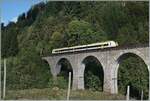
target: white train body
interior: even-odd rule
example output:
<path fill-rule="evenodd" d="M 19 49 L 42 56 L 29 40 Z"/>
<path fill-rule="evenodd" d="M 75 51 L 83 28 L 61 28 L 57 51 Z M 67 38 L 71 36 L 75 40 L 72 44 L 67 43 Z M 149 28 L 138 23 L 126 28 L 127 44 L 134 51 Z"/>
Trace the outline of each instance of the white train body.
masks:
<path fill-rule="evenodd" d="M 79 51 L 89 50 L 96 49 L 101 49 L 105 48 L 114 47 L 118 46 L 118 43 L 113 41 L 107 41 L 105 42 L 95 43 L 84 45 L 75 46 L 71 47 L 67 47 L 63 48 L 53 49 L 52 52 L 53 54 L 60 53 L 74 52 Z"/>

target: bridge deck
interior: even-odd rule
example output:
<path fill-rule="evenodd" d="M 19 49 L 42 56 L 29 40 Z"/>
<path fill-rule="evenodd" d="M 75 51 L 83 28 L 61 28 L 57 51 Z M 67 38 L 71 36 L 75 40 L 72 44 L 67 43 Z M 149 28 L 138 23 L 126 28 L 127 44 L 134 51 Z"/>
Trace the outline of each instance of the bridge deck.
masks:
<path fill-rule="evenodd" d="M 139 48 L 142 47 L 140 48 L 145 47 L 149 47 L 149 43 L 145 44 L 138 44 L 134 45 L 136 44 L 132 45 L 128 45 L 122 46 L 124 45 L 120 46 L 114 47 L 99 49 L 95 49 L 89 50 L 77 51 L 73 52 L 61 53 L 51 54 L 48 56 L 54 56 L 68 54 L 74 54 L 86 52 L 89 52 L 93 51 L 91 52 L 95 51 L 93 52 L 98 51 L 103 51 L 114 50 L 127 49 Z"/>

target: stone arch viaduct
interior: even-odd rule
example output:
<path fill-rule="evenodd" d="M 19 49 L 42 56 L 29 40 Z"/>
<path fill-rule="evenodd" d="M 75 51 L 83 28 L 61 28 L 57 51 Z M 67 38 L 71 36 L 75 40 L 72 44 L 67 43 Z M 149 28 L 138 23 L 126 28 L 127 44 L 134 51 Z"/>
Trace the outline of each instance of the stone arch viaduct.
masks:
<path fill-rule="evenodd" d="M 42 59 L 46 60 L 50 66 L 50 71 L 55 78 L 60 71 L 61 67 L 62 66 L 57 63 L 63 58 L 67 59 L 70 63 L 72 67 L 73 71 L 73 81 L 72 89 L 76 90 L 77 89 L 84 89 L 84 74 L 85 66 L 83 63 L 83 61 L 86 57 L 91 56 L 92 56 L 98 59 L 101 64 L 103 68 L 104 74 L 104 81 L 103 90 L 104 92 L 108 92 L 114 94 L 118 94 L 117 75 L 119 64 L 119 63 L 118 59 L 122 56 L 127 53 L 131 53 L 136 55 L 140 57 L 144 62 L 147 66 L 149 73 L 149 83 L 150 81 L 150 70 L 149 51 L 149 45 L 142 45 L 144 46 L 139 45 L 141 46 L 137 46 L 119 47 L 111 48 L 94 50 L 84 51 L 71 53 L 57 54 L 51 55 L 46 57 L 42 57 Z M 149 85 L 149 93 L 150 91 L 150 83 Z M 150 96 L 150 93 L 149 94 Z"/>

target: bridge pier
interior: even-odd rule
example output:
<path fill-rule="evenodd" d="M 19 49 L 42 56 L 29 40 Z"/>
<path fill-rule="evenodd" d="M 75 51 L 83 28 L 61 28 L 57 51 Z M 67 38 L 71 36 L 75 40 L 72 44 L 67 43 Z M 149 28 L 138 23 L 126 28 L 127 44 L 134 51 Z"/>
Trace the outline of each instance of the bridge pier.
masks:
<path fill-rule="evenodd" d="M 115 75 L 116 72 L 114 71 L 115 69 L 118 65 L 114 58 L 113 59 L 113 55 L 108 51 L 107 53 L 107 57 L 105 57 L 105 61 L 102 62 L 102 63 L 104 67 L 104 80 L 103 91 L 106 92 L 113 94 L 117 94 L 118 93 L 117 78 L 117 74 Z"/>
<path fill-rule="evenodd" d="M 74 70 L 73 75 L 72 88 L 73 90 L 77 90 L 78 88 L 78 80 L 77 71 L 76 73 Z"/>
<path fill-rule="evenodd" d="M 84 90 L 84 75 L 85 65 L 81 63 L 78 62 L 78 61 L 74 61 L 71 63 L 73 63 L 72 67 L 73 66 L 74 75 L 73 73 L 73 85 L 72 89 L 75 90 L 79 89 L 80 90 Z"/>
<path fill-rule="evenodd" d="M 84 90 L 84 76 L 85 64 L 81 63 L 79 63 L 78 70 L 78 89 L 83 90 Z"/>
<path fill-rule="evenodd" d="M 103 90 L 104 92 L 113 93 L 112 91 L 112 87 L 113 87 L 112 83 L 111 70 L 107 68 L 104 70 L 104 79 Z"/>
<path fill-rule="evenodd" d="M 116 61 L 114 61 L 112 65 L 111 74 L 111 81 L 112 79 L 111 85 L 112 85 L 111 89 L 111 93 L 114 94 L 118 94 L 118 73 L 119 63 Z"/>

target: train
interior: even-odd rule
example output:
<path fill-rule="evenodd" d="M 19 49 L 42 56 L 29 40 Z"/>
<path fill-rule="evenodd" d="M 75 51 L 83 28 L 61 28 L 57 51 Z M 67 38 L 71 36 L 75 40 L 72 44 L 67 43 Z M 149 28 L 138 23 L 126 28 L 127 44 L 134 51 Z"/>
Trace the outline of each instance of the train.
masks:
<path fill-rule="evenodd" d="M 118 45 L 118 43 L 114 41 L 104 41 L 106 42 L 101 42 L 84 45 L 81 45 L 69 47 L 60 48 L 54 49 L 52 50 L 52 54 L 61 53 L 63 53 L 74 52 L 87 50 L 100 49 L 113 47 L 117 47 Z"/>

